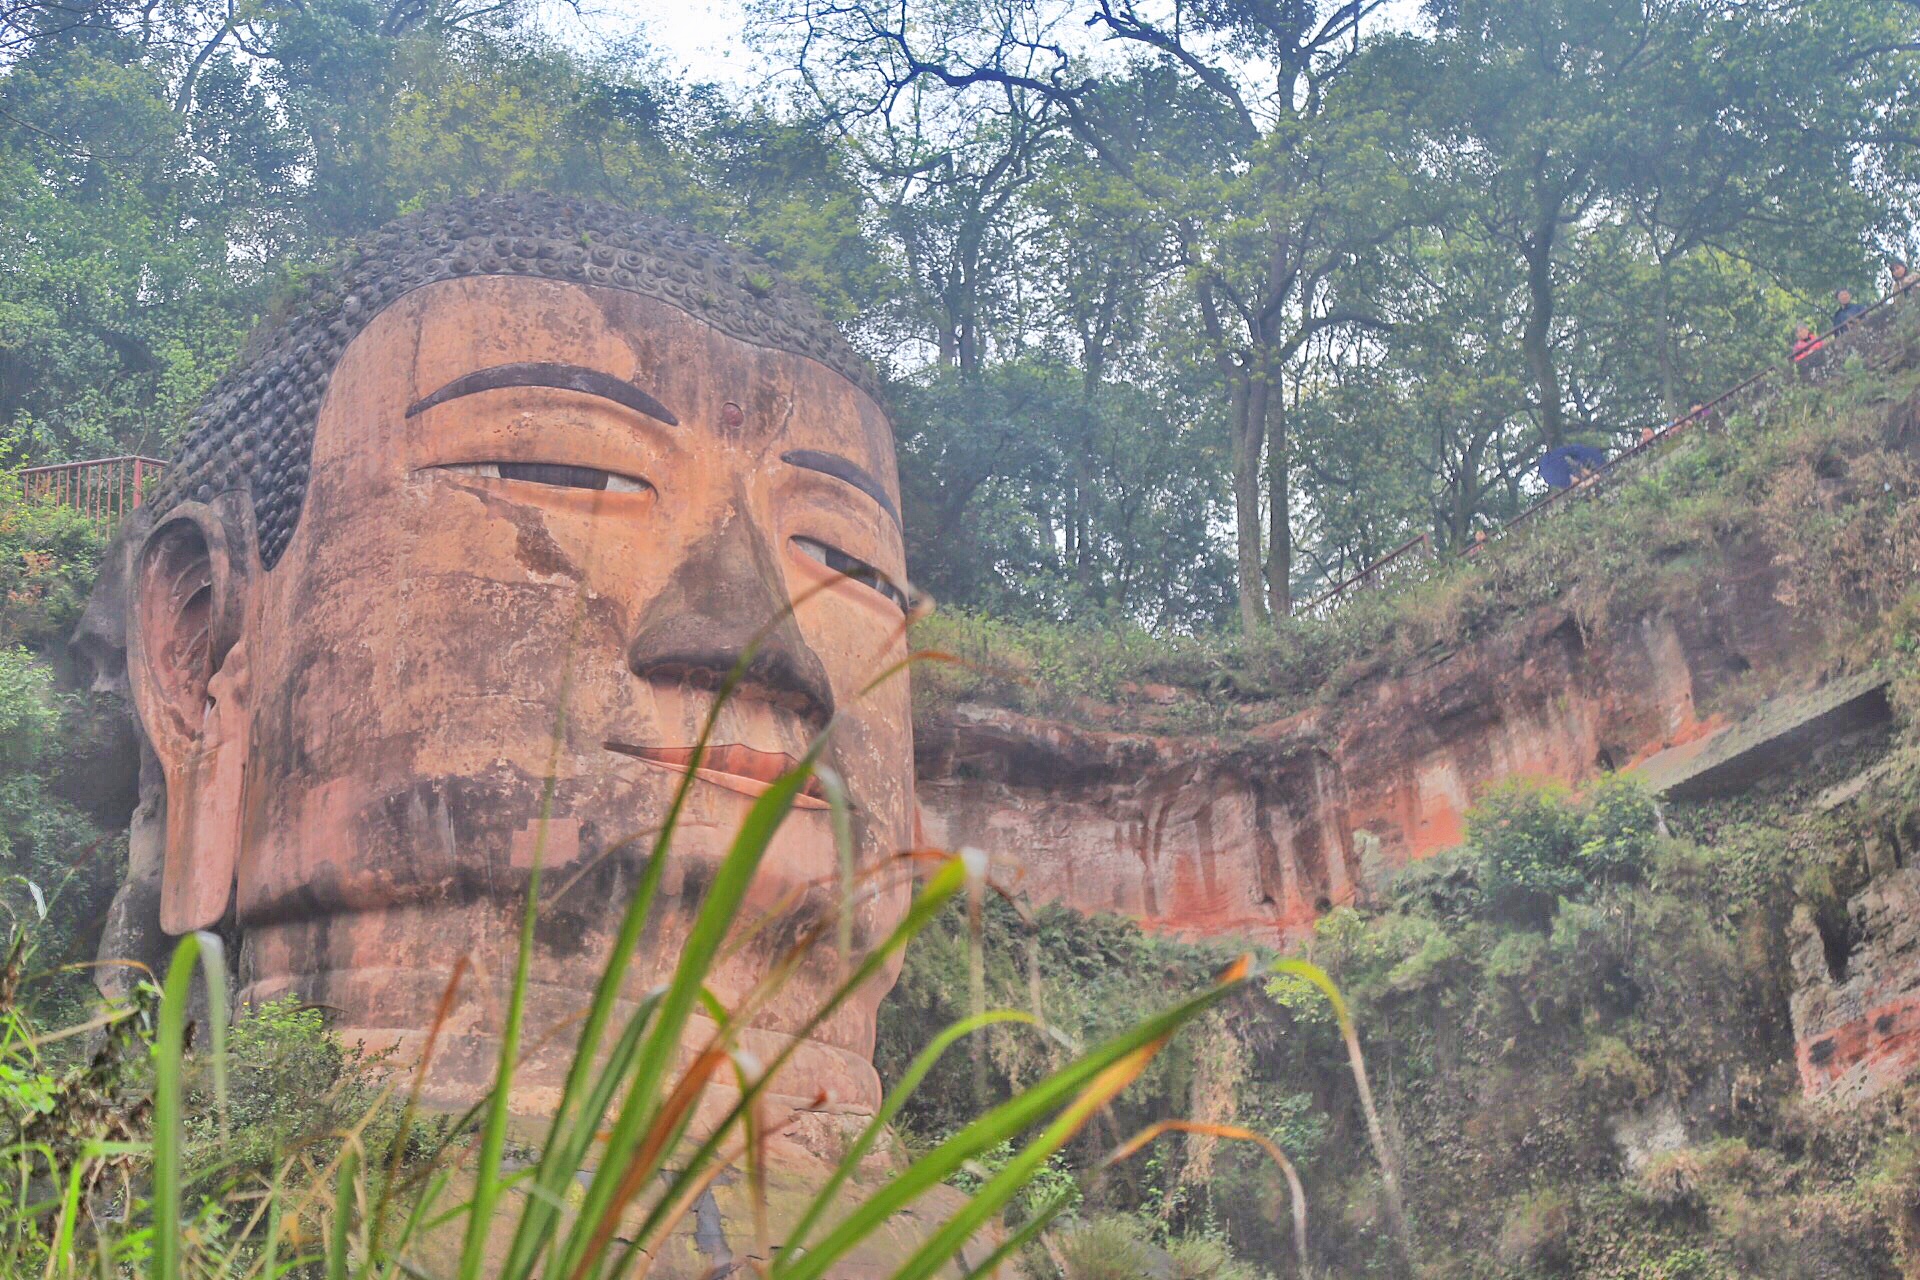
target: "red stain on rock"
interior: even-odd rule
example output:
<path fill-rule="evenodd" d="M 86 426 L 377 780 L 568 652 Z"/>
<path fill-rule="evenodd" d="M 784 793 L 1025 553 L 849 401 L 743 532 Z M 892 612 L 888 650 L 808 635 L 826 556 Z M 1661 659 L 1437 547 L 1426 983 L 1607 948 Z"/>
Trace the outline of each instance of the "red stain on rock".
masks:
<path fill-rule="evenodd" d="M 1806 1095 L 1846 1102 L 1866 1099 L 1907 1078 L 1920 1064 L 1920 884 L 1920 868 L 1898 868 L 1880 874 L 1847 904 L 1846 921 L 1819 922 L 1804 908 L 1796 913 L 1790 930 L 1795 988 L 1790 1004 L 1801 1081 Z"/>
<path fill-rule="evenodd" d="M 1818 1097 L 1838 1088 L 1869 1096 L 1892 1084 L 1900 1083 L 1920 1065 L 1920 995 L 1906 995 L 1796 1044 L 1796 1057 L 1805 1094 Z"/>

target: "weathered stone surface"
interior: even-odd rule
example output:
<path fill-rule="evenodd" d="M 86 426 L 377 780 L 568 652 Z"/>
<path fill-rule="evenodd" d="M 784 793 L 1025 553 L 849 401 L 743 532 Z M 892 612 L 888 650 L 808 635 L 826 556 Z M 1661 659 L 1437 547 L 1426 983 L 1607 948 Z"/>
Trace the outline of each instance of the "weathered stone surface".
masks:
<path fill-rule="evenodd" d="M 166 490 L 123 529 L 77 642 L 99 685 L 131 700 L 145 763 L 128 876 L 107 933 L 108 957 L 157 961 L 174 935 L 215 926 L 238 936 L 239 999 L 253 1004 L 289 994 L 332 1010 L 342 1038 L 416 1062 L 443 995 L 456 982 L 424 1091 L 430 1103 L 464 1107 L 493 1079 L 522 914 L 537 860 L 545 867 L 514 1110 L 531 1118 L 551 1110 L 574 1039 L 673 792 L 694 771 L 652 920 L 621 986 L 627 1009 L 670 977 L 711 878 L 755 798 L 826 733 L 823 761 L 846 786 L 861 891 L 852 909 L 856 947 L 886 934 L 905 910 L 907 877 L 874 872 L 913 842 L 912 732 L 905 677 L 867 686 L 904 657 L 904 571 L 891 426 L 861 366 L 821 319 L 724 246 L 607 208 L 516 196 L 426 213 L 379 235 L 263 334 L 198 417 Z M 845 973 L 836 948 L 820 948 L 768 997 L 748 999 L 801 938 L 832 927 L 841 863 L 826 799 L 812 791 L 777 835 L 747 896 L 747 919 L 774 918 L 707 975 L 718 1000 L 753 1010 L 739 1046 L 768 1063 L 789 1046 Z M 793 1171 L 807 1165 L 821 1119 L 869 1117 L 881 1098 L 871 1060 L 875 1011 L 896 970 L 889 968 L 801 1041 L 767 1096 Z M 714 1024 L 696 1016 L 682 1052 L 708 1044 Z M 715 714 L 716 690 L 740 666 L 735 696 Z M 717 1089 L 700 1111 L 709 1120 L 733 1100 Z"/>
<path fill-rule="evenodd" d="M 1638 765 L 1634 771 L 1654 793 L 1683 800 L 1737 792 L 1805 758 L 1814 748 L 1853 732 L 1885 722 L 1891 713 L 1884 693 L 1890 677 L 1878 670 L 1830 681 L 1815 690 L 1775 697 L 1722 732 L 1663 751 Z"/>
<path fill-rule="evenodd" d="M 1879 874 L 1848 903 L 1846 929 L 1825 937 L 1806 908 L 1797 911 L 1793 920 L 1791 961 L 1795 980 L 1791 1008 L 1801 1080 L 1807 1095 L 1842 1101 L 1864 1100 L 1908 1078 L 1920 1064 L 1920 868 L 1905 867 Z"/>

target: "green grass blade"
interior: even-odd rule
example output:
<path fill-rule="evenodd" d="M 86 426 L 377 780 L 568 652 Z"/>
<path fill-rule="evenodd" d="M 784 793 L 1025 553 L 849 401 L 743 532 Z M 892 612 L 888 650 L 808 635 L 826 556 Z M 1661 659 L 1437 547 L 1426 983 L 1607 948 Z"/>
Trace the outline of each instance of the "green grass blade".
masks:
<path fill-rule="evenodd" d="M 351 1146 L 342 1153 L 339 1166 L 333 1217 L 329 1227 L 326 1264 L 327 1280 L 347 1280 L 349 1268 L 350 1232 L 355 1186 L 359 1166 L 358 1153 Z"/>
<path fill-rule="evenodd" d="M 641 1034 L 658 1007 L 658 996 L 651 996 L 629 1020 L 605 1065 L 595 1062 L 606 1025 L 617 1010 L 622 982 L 642 934 L 664 869 L 666 850 L 657 844 L 629 906 L 592 1001 L 535 1175 L 534 1185 L 543 1195 L 532 1198 L 518 1223 L 498 1280 L 523 1280 L 532 1273 L 539 1255 L 557 1230 L 561 1215 L 555 1204 L 580 1167 L 597 1128 L 640 1043 Z"/>
<path fill-rule="evenodd" d="M 815 1249 L 801 1256 L 783 1251 L 769 1272 L 773 1280 L 821 1280 L 840 1257 L 882 1225 L 895 1213 L 989 1149 L 1011 1139 L 1071 1100 L 1121 1059 L 1167 1037 L 1216 1004 L 1246 981 L 1243 965 L 1210 989 L 1136 1025 L 1064 1066 L 1060 1070 L 988 1112 L 911 1165 L 842 1220 Z"/>
<path fill-rule="evenodd" d="M 968 1270 L 962 1280 L 973 1280 L 977 1277 L 995 1277 L 1006 1263 L 1050 1225 L 1073 1201 L 1073 1193 L 1064 1191 L 1055 1196 L 1044 1209 L 1005 1238 L 984 1261 Z"/>
<path fill-rule="evenodd" d="M 527 1192 L 527 1207 L 519 1220 L 500 1277 L 532 1274 L 541 1253 L 555 1236 L 563 1217 L 564 1194 L 594 1137 L 596 1118 L 604 1116 L 620 1083 L 624 1080 L 661 997 L 656 993 L 645 999 L 628 1020 L 605 1063 L 590 1077 L 568 1086 L 585 1099 L 571 1106 L 580 1121 L 557 1139 L 560 1144 L 544 1149 Z"/>
<path fill-rule="evenodd" d="M 624 1273 L 679 1198 L 680 1192 L 716 1155 L 735 1126 L 751 1116 L 752 1106 L 799 1047 L 854 994 L 869 982 L 890 957 L 921 932 L 964 886 L 968 873 L 963 861 L 957 858 L 949 861 L 928 883 L 886 940 L 863 956 L 859 967 L 790 1035 L 782 1050 L 754 1081 L 742 1088 L 733 1106 L 669 1182 L 644 1221 L 628 1235 L 628 1248 L 615 1273 Z M 862 1139 L 869 1147 L 880 1131 L 872 1125 Z"/>
<path fill-rule="evenodd" d="M 503 1158 L 510 1113 L 511 1091 L 525 1015 L 525 994 L 530 975 L 544 849 L 554 787 L 555 769 L 550 767 L 543 791 L 534 858 L 523 912 L 514 974 L 501 1041 L 499 1059 L 474 1174 L 474 1187 L 459 1273 L 461 1280 L 480 1280 L 486 1242 L 500 1189 L 498 1171 Z M 554 748 L 557 753 L 560 731 L 556 727 Z"/>
<path fill-rule="evenodd" d="M 851 907 L 855 889 L 856 865 L 850 801 L 844 782 L 834 771 L 821 767 L 815 770 L 829 803 L 831 824 L 836 856 L 840 909 L 838 915 L 836 946 L 843 965 L 850 961 L 852 953 L 853 914 Z"/>
<path fill-rule="evenodd" d="M 1400 1257 L 1401 1271 L 1412 1266 L 1412 1243 L 1399 1176 L 1397 1159 L 1387 1139 L 1377 1109 L 1356 1026 L 1344 998 L 1329 976 L 1317 966 L 1298 959 L 1281 959 L 1272 963 L 1273 973 L 1289 975 L 1310 982 L 1327 997 L 1334 1011 L 1348 1055 L 1350 1073 L 1355 1084 L 1372 1148 L 1381 1174 L 1388 1227 Z"/>
<path fill-rule="evenodd" d="M 629 902 L 591 1002 L 536 1174 L 536 1185 L 549 1195 L 530 1203 L 518 1225 L 498 1280 L 524 1280 L 557 1228 L 560 1213 L 550 1205 L 574 1177 L 611 1098 L 611 1089 L 600 1089 L 601 1082 L 615 1087 L 625 1075 L 608 1067 L 595 1078 L 597 1050 L 617 1007 L 622 987 L 655 902 L 673 837 L 697 776 L 690 769 L 681 775 L 635 892 Z M 705 719 L 693 750 L 698 759 L 709 743 L 722 708 L 744 678 L 755 648 L 750 645 L 723 683 Z"/>
<path fill-rule="evenodd" d="M 52 1277 L 56 1259 L 72 1259 L 75 1225 L 79 1210 L 81 1179 L 87 1160 L 83 1158 L 75 1161 L 69 1175 L 53 1246 L 49 1254 L 46 1276 Z"/>
<path fill-rule="evenodd" d="M 407 1243 L 412 1240 L 451 1180 L 451 1173 L 443 1169 L 435 1172 L 429 1180 L 426 1188 L 414 1204 L 398 1235 L 384 1274 L 389 1277 L 406 1268 L 401 1258 Z M 377 1249 L 382 1242 L 375 1241 L 374 1245 Z"/>
<path fill-rule="evenodd" d="M 993 1010 L 954 1021 L 921 1050 L 883 1102 L 881 1107 L 840 1161 L 799 1222 L 790 1231 L 784 1248 L 802 1250 L 811 1231 L 835 1200 L 838 1191 L 941 1057 L 958 1040 L 990 1025 L 1013 1022 L 1038 1025 L 1032 1015 L 1018 1010 Z"/>
<path fill-rule="evenodd" d="M 783 822 L 824 744 L 817 739 L 798 766 L 774 782 L 756 799 L 709 886 L 635 1066 L 626 1101 L 609 1139 L 606 1154 L 590 1183 L 577 1228 L 561 1254 L 559 1277 L 578 1276 L 607 1214 L 618 1211 L 614 1203 L 618 1186 L 632 1172 L 624 1166 L 637 1149 L 658 1108 L 660 1084 L 677 1050 L 682 1031 L 715 956 L 736 919 L 749 886 L 779 825 Z"/>
<path fill-rule="evenodd" d="M 497 1280 L 525 1280 L 558 1227 L 561 1192 L 574 1178 L 604 1116 L 612 1090 L 599 1087 L 602 1081 L 617 1086 L 625 1072 L 607 1069 L 596 1079 L 598 1049 L 616 1010 L 621 989 L 651 913 L 673 838 L 697 776 L 689 769 L 679 779 L 634 897 L 630 900 L 593 997 L 535 1174 L 537 1194 L 521 1217 Z M 790 603 L 756 632 L 724 678 L 700 727 L 693 754 L 698 759 L 710 742 L 722 711 L 742 684 L 765 639 L 807 599 L 823 588 L 816 587 Z M 815 745 L 804 766 L 810 768 L 817 760 L 820 743 Z M 650 1068 L 644 1060 L 635 1069 L 637 1076 Z"/>
<path fill-rule="evenodd" d="M 1041 1133 L 990 1179 L 953 1217 L 939 1227 L 889 1280 L 926 1280 L 953 1258 L 974 1234 L 996 1217 L 1020 1190 L 1029 1183 L 1049 1158 L 1071 1139 L 1100 1108 L 1105 1106 L 1133 1080 L 1164 1044 L 1164 1040 L 1137 1048 L 1097 1076 Z"/>
<path fill-rule="evenodd" d="M 218 937 L 205 933 L 194 933 L 181 938 L 173 953 L 162 994 L 155 1058 L 153 1189 L 154 1250 L 154 1280 L 181 1280 L 183 1258 L 180 1226 L 182 1205 L 182 1078 L 188 1008 L 196 966 L 206 974 L 217 1096 L 225 1097 L 224 1067 L 226 995 L 224 950 Z"/>

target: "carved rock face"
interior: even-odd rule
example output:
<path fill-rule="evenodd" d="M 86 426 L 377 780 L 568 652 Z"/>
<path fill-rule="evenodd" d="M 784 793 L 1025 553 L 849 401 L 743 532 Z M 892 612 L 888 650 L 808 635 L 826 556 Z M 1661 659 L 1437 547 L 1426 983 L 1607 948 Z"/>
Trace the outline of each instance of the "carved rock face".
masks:
<path fill-rule="evenodd" d="M 856 858 L 868 866 L 910 843 L 913 751 L 905 678 L 862 689 L 904 654 L 904 570 L 890 429 L 880 407 L 844 376 L 811 359 L 735 339 L 665 302 L 605 287 L 494 275 L 428 284 L 391 305 L 346 347 L 318 413 L 305 509 L 278 564 L 252 575 L 234 656 L 244 674 L 223 694 L 245 764 L 236 783 L 211 770 L 206 785 L 239 794 L 232 881 L 218 864 L 167 871 L 174 930 L 235 891 L 245 1000 L 288 994 L 337 1009 L 344 1039 L 416 1047 L 461 956 L 472 958 L 428 1085 L 444 1101 L 468 1098 L 490 1078 L 548 776 L 553 778 L 528 1039 L 559 1027 L 515 1089 L 518 1110 L 548 1105 L 612 938 L 722 676 L 766 629 L 747 684 L 722 711 L 673 845 L 661 902 L 625 989 L 635 1000 L 668 978 L 705 885 L 758 791 L 834 720 L 824 761 L 844 779 L 853 803 Z M 751 895 L 749 913 L 780 909 L 780 922 L 714 972 L 715 994 L 736 1003 L 834 898 L 838 861 L 827 808 L 805 797 L 777 837 Z M 796 1058 L 777 1093 L 872 1110 L 880 1094 L 869 1060 L 880 985 L 848 1006 Z M 829 944 L 756 1020 L 746 1045 L 765 1058 L 834 985 L 840 961 Z M 880 937 L 904 911 L 907 889 L 896 881 L 860 905 L 855 940 Z"/>

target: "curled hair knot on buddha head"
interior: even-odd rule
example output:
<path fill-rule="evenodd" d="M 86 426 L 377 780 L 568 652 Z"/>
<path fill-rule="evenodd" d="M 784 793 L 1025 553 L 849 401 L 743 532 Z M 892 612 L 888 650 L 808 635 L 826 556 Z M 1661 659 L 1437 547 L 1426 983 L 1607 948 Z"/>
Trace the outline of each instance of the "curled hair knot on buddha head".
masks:
<path fill-rule="evenodd" d="M 594 202 L 523 193 L 468 199 L 436 206 L 399 220 L 349 249 L 335 269 L 318 277 L 275 319 L 258 330 L 239 360 L 195 412 L 188 434 L 147 515 L 157 522 L 181 502 L 209 502 L 218 494 L 243 490 L 250 498 L 260 563 L 270 570 L 285 550 L 304 506 L 316 417 L 331 374 L 350 342 L 388 306 L 423 285 L 482 276 L 521 276 L 618 289 L 667 302 L 739 340 L 813 358 L 879 399 L 873 372 L 817 309 L 780 281 L 766 263 L 691 229 Z"/>

